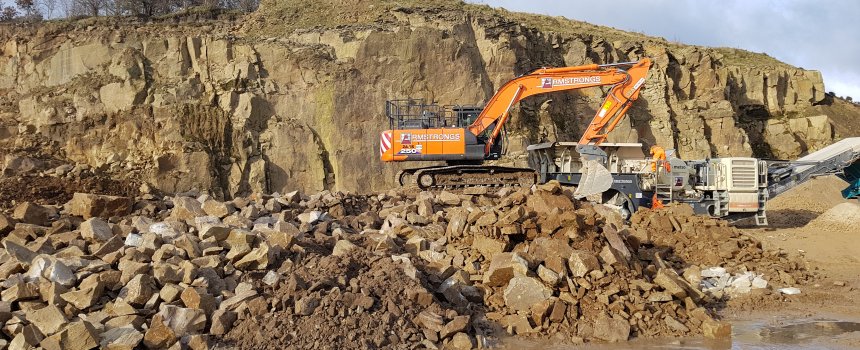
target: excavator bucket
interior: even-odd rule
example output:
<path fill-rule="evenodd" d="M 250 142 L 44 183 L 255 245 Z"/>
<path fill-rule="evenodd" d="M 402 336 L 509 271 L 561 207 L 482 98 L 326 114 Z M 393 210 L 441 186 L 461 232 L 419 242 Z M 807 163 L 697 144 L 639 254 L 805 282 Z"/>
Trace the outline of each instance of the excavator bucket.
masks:
<path fill-rule="evenodd" d="M 603 193 L 611 188 L 613 181 L 612 175 L 609 171 L 603 164 L 605 163 L 606 155 L 602 150 L 595 146 L 585 145 L 576 147 L 580 154 L 580 158 L 582 163 L 582 167 L 580 171 L 582 175 L 579 184 L 574 193 L 575 198 L 579 199 L 597 194 Z"/>
<path fill-rule="evenodd" d="M 611 188 L 613 180 L 611 173 L 598 161 L 594 160 L 583 160 L 583 166 L 581 170 L 582 175 L 579 184 L 574 193 L 575 198 L 579 199 L 593 195 L 603 193 Z"/>

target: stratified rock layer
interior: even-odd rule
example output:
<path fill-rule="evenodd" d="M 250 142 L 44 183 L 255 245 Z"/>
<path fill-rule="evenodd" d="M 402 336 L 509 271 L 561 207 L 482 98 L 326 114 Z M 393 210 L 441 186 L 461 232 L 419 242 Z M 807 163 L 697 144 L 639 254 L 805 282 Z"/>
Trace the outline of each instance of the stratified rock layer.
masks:
<path fill-rule="evenodd" d="M 655 62 L 640 100 L 634 104 L 629 117 L 612 136 L 612 141 L 659 143 L 687 158 L 752 155 L 791 158 L 829 143 L 835 136 L 827 115 L 816 115 L 810 107 L 826 98 L 820 73 L 785 65 L 766 56 L 735 50 L 682 46 L 667 41 L 556 18 L 520 15 L 471 5 L 432 2 L 408 8 L 362 2 L 360 8 L 379 9 L 378 18 L 360 22 L 329 23 L 264 37 L 278 27 L 315 20 L 321 13 L 308 10 L 293 14 L 299 19 L 279 20 L 271 1 L 243 23 L 216 21 L 166 25 L 131 23 L 109 19 L 46 24 L 34 27 L 0 27 L 0 155 L 36 149 L 45 155 L 135 178 L 168 193 L 207 188 L 224 197 L 248 193 L 333 190 L 372 191 L 390 187 L 399 168 L 378 161 L 379 132 L 388 128 L 383 102 L 398 97 L 422 97 L 444 104 L 482 104 L 507 80 L 540 67 L 630 61 L 650 56 Z M 513 111 L 508 163 L 525 164 L 525 145 L 546 139 L 577 140 L 602 99 L 600 88 L 534 97 L 521 102 Z M 530 23 L 553 23 L 554 32 Z M 324 1 L 313 4 L 324 9 L 333 3 Z"/>

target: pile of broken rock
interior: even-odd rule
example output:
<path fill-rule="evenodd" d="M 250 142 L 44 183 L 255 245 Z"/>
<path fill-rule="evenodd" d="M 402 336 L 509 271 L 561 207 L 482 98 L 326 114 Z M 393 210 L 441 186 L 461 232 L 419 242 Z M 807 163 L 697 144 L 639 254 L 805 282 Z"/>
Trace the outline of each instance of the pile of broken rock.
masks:
<path fill-rule="evenodd" d="M 555 182 L 527 189 L 468 188 L 458 193 L 399 191 L 369 195 L 324 192 L 308 196 L 299 193 L 258 195 L 223 202 L 198 193 L 136 199 L 77 193 L 63 208 L 22 203 L 8 215 L 0 215 L 3 249 L 0 258 L 2 344 L 11 348 L 88 349 L 110 345 L 111 349 L 170 348 L 206 349 L 218 344 L 243 348 L 307 348 L 327 345 L 333 348 L 411 348 L 418 344 L 428 348 L 469 348 L 492 344 L 502 332 L 529 337 L 552 336 L 567 342 L 626 340 L 631 337 L 700 334 L 719 338 L 729 335 L 731 326 L 712 317 L 717 298 L 701 291 L 683 271 L 695 263 L 686 260 L 688 244 L 666 245 L 659 217 L 634 218 L 632 227 L 623 226 L 586 203 L 573 202 L 569 193 Z M 738 252 L 755 252 L 744 262 L 803 279 L 803 268 L 791 265 L 784 269 L 754 241 L 737 239 Z M 717 221 L 673 214 L 672 225 L 702 233 L 732 229 Z M 736 258 L 722 253 L 722 264 Z"/>

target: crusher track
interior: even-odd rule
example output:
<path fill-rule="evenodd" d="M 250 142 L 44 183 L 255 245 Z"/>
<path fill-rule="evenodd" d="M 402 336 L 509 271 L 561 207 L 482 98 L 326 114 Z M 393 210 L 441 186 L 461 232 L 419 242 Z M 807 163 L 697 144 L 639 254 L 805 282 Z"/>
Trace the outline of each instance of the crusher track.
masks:
<path fill-rule="evenodd" d="M 404 170 L 398 173 L 397 179 L 401 186 L 417 185 L 420 189 L 476 187 L 483 186 L 504 187 L 508 186 L 515 187 L 529 187 L 537 183 L 537 175 L 533 169 L 508 167 L 473 165 L 458 165 L 454 166 L 444 166 L 410 169 Z"/>

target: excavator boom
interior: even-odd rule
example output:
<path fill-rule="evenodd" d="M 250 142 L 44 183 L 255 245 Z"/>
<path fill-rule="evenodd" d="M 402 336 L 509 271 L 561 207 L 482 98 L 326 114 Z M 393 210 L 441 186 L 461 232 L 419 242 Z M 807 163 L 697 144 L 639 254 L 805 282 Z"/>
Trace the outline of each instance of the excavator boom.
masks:
<path fill-rule="evenodd" d="M 503 85 L 487 104 L 483 112 L 468 129 L 473 135 L 479 135 L 489 128 L 493 129 L 491 140 L 495 139 L 508 119 L 511 107 L 524 98 L 539 94 L 587 88 L 599 86 L 612 86 L 601 108 L 594 117 L 580 141 L 583 144 L 598 144 L 605 141 L 607 135 L 622 119 L 631 102 L 637 98 L 651 64 L 651 60 L 646 58 L 640 61 L 605 65 L 590 65 L 561 68 L 543 68 L 512 80 Z M 623 70 L 617 67 L 630 65 L 629 70 Z M 487 148 L 493 144 L 489 143 Z"/>

